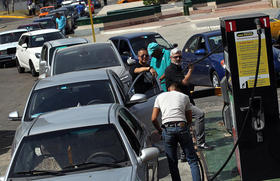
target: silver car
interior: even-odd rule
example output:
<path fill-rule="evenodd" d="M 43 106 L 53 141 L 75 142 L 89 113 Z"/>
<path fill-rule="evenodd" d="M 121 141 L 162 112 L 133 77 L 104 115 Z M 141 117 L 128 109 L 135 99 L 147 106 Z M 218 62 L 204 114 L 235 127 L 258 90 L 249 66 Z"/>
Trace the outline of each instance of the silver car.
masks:
<path fill-rule="evenodd" d="M 56 50 L 55 55 L 53 58 L 53 62 L 49 74 L 51 76 L 68 72 L 75 71 L 87 70 L 92 69 L 111 69 L 116 72 L 121 79 L 125 84 L 131 82 L 131 77 L 129 73 L 129 68 L 122 60 L 117 50 L 114 45 L 110 41 L 105 43 L 90 43 L 67 48 L 63 49 Z"/>
<path fill-rule="evenodd" d="M 9 118 L 12 120 L 21 120 L 21 123 L 17 129 L 12 146 L 12 154 L 20 141 L 20 137 L 27 129 L 33 121 L 36 118 L 41 114 L 67 108 L 81 106 L 85 106 L 93 104 L 114 103 L 118 103 L 130 109 L 133 114 L 143 123 L 146 125 L 150 132 L 154 129 L 150 120 L 155 99 L 157 95 L 161 91 L 158 84 L 156 84 L 144 94 L 135 94 L 127 88 L 113 71 L 108 69 L 109 70 L 90 70 L 73 72 L 57 75 L 52 77 L 48 77 L 37 82 L 33 87 L 30 94 L 22 117 L 20 117 L 18 112 L 16 111 L 9 114 Z"/>
<path fill-rule="evenodd" d="M 84 38 L 64 38 L 66 39 L 61 39 L 45 42 L 42 48 L 39 65 L 39 78 L 45 78 L 47 73 L 50 69 L 51 63 L 52 65 L 52 60 L 54 53 L 56 49 L 60 49 L 76 45 L 89 43 L 88 42 L 88 40 Z"/>
<path fill-rule="evenodd" d="M 114 181 L 119 180 L 123 181 L 150 180 L 158 180 L 158 158 L 159 152 L 158 148 L 150 147 L 149 135 L 144 125 L 140 122 L 123 106 L 116 104 L 100 104 L 102 105 L 80 106 L 53 112 L 41 115 L 35 119 L 32 125 L 30 124 L 24 133 L 20 135 L 20 143 L 13 157 L 9 166 L 4 180 L 49 180 L 74 181 L 79 180 Z"/>

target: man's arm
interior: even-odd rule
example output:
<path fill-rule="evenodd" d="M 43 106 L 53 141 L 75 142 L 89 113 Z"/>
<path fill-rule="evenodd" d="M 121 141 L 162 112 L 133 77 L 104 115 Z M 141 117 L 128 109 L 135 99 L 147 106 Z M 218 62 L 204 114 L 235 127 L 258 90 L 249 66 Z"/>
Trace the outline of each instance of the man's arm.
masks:
<path fill-rule="evenodd" d="M 158 131 L 160 135 L 162 131 L 162 130 L 159 123 L 157 119 L 158 115 L 159 115 L 160 109 L 156 107 L 154 107 L 153 110 L 152 114 L 152 118 L 151 119 L 154 126 Z"/>
<path fill-rule="evenodd" d="M 191 110 L 187 110 L 186 112 L 185 110 L 185 114 L 187 121 L 187 123 L 190 125 L 192 122 L 192 111 Z"/>
<path fill-rule="evenodd" d="M 151 67 L 137 67 L 139 68 L 135 68 L 134 71 L 135 74 L 138 74 L 142 72 L 150 71 L 153 76 L 157 77 L 157 74 L 155 70 Z"/>
<path fill-rule="evenodd" d="M 187 85 L 188 83 L 188 81 L 193 71 L 193 65 L 190 65 L 189 68 L 188 72 L 185 76 L 181 83 L 184 85 Z"/>

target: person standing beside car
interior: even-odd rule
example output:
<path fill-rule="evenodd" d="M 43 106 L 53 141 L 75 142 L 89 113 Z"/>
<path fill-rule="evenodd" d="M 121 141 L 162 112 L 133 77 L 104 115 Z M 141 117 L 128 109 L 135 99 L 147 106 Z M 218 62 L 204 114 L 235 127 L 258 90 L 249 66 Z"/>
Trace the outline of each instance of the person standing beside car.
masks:
<path fill-rule="evenodd" d="M 85 9 L 84 5 L 80 2 L 79 3 L 76 7 L 76 9 L 80 18 L 82 16 L 84 15 L 84 9 Z"/>
<path fill-rule="evenodd" d="M 141 48 L 138 52 L 138 56 L 139 62 L 137 62 L 133 65 L 130 68 L 130 73 L 134 82 L 135 79 L 140 73 L 145 72 L 149 72 L 153 75 L 151 76 L 157 77 L 157 74 L 155 70 L 148 64 L 149 58 L 149 56 L 147 50 L 143 48 Z M 144 75 L 142 75 L 137 81 L 134 86 L 135 93 L 141 93 L 143 94 L 152 87 L 153 87 L 152 82 L 146 81 Z"/>
<path fill-rule="evenodd" d="M 189 78 L 190 78 L 193 71 L 193 65 L 190 65 L 189 68 L 188 72 L 185 76 L 184 74 L 181 65 L 182 57 L 181 52 L 182 51 L 177 48 L 173 48 L 175 49 L 172 49 L 170 54 L 171 64 L 165 71 L 166 84 L 169 86 L 174 83 L 178 84 L 179 88 L 181 92 L 189 96 L 191 104 L 192 116 L 195 120 L 195 132 L 197 141 L 197 145 L 199 149 L 204 149 L 209 150 L 213 148 L 205 142 L 205 122 L 204 115 L 205 115 L 203 111 L 197 107 L 196 107 L 194 102 L 190 95 L 190 89 L 188 85 L 189 83 Z M 184 156 L 183 156 L 181 161 L 185 161 Z"/>
<path fill-rule="evenodd" d="M 155 101 L 151 119 L 154 126 L 157 130 L 160 135 L 161 133 L 164 144 L 165 151 L 167 158 L 169 166 L 169 170 L 171 175 L 172 181 L 181 181 L 178 165 L 177 152 L 178 142 L 187 156 L 188 164 L 190 165 L 192 177 L 194 181 L 200 181 L 201 177 L 198 164 L 198 157 L 196 154 L 193 144 L 191 135 L 189 131 L 189 126 L 192 122 L 192 117 L 191 104 L 188 96 L 180 92 L 176 83 L 172 83 L 168 88 L 168 92 L 165 92 L 158 95 Z M 160 113 L 161 111 L 162 117 L 162 125 L 161 127 L 157 119 Z"/>
<path fill-rule="evenodd" d="M 63 34 L 64 36 L 66 32 L 65 33 L 66 19 L 64 16 L 60 15 L 60 13 L 56 13 L 56 29 L 60 30 Z"/>
<path fill-rule="evenodd" d="M 165 49 L 162 49 L 158 44 L 158 43 L 153 42 L 149 44 L 147 49 L 149 54 L 152 58 L 151 59 L 150 66 L 154 69 L 155 69 L 158 75 L 158 80 L 160 81 L 162 89 L 166 92 L 167 90 L 165 81 L 165 77 L 164 73 L 166 68 L 170 65 L 171 61 L 170 60 L 170 51 Z"/>

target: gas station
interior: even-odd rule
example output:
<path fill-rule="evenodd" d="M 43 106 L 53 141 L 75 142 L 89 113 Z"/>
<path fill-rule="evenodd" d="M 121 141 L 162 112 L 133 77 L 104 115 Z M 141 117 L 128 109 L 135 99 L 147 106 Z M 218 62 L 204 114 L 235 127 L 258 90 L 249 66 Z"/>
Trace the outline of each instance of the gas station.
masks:
<path fill-rule="evenodd" d="M 212 130 L 222 131 L 210 122 L 207 126 L 211 126 L 210 137 L 210 141 L 219 146 L 211 151 L 203 151 L 202 158 L 206 170 L 207 180 L 237 180 L 252 181 L 278 179 L 280 178 L 280 162 L 278 138 L 280 137 L 279 108 L 277 94 L 277 81 L 275 77 L 273 60 L 272 43 L 269 20 L 269 16 L 261 13 L 254 14 L 226 17 L 220 18 L 220 26 L 222 34 L 225 66 L 226 72 L 224 77 L 221 81 L 221 88 L 224 104 L 221 116 L 224 124 L 224 132 L 227 131 L 233 137 L 223 138 L 223 132 L 219 136 Z M 219 176 L 225 167 L 227 168 L 226 174 L 227 178 Z"/>

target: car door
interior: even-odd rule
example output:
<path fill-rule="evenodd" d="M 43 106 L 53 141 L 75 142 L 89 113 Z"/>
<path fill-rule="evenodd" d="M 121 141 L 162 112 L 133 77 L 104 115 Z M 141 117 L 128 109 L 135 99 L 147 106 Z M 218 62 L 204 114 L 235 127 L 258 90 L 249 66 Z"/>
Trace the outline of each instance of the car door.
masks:
<path fill-rule="evenodd" d="M 126 40 L 120 40 L 119 43 L 119 49 L 118 49 L 122 59 L 125 64 L 127 64 L 127 59 L 132 56 L 132 54 L 129 44 Z"/>
<path fill-rule="evenodd" d="M 135 118 L 129 111 L 124 108 L 120 108 L 118 111 L 118 121 L 127 137 L 130 144 L 135 153 L 136 158 L 137 157 L 141 156 L 140 155 L 141 150 L 152 145 L 150 143 L 149 135 L 146 130 L 144 125 Z M 155 159 L 145 164 L 139 165 L 138 164 L 137 170 L 137 174 L 141 179 L 142 180 L 154 180 L 153 176 L 158 174 L 155 173 L 155 172 L 157 168 L 157 159 Z"/>
<path fill-rule="evenodd" d="M 23 48 L 22 47 L 23 43 L 24 44 L 26 37 L 27 36 L 22 36 L 19 41 L 18 44 L 16 51 L 16 55 L 18 60 L 21 65 L 22 66 L 23 66 L 22 59 L 23 55 L 22 54 L 23 49 L 22 51 Z"/>
<path fill-rule="evenodd" d="M 29 36 L 26 36 L 23 41 L 23 42 L 20 46 L 20 57 L 21 65 L 26 68 L 29 68 L 29 59 L 28 48 L 30 45 L 29 40 Z M 21 47 L 25 44 L 28 46 L 25 48 Z"/>

